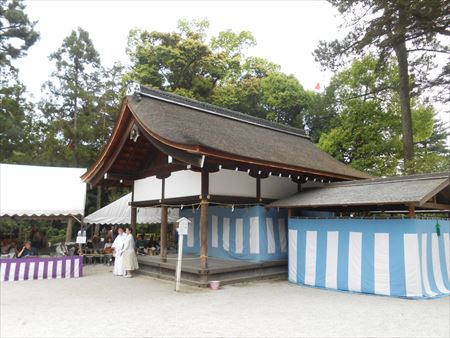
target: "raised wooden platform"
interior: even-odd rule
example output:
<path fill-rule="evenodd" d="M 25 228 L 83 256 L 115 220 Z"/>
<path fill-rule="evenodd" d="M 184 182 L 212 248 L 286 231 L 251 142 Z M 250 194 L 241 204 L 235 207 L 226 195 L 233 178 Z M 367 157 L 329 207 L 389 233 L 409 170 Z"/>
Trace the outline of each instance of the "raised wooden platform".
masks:
<path fill-rule="evenodd" d="M 183 257 L 181 276 L 181 283 L 207 288 L 209 281 L 220 281 L 222 285 L 269 278 L 282 278 L 287 279 L 287 260 L 267 262 L 254 262 L 235 260 L 228 260 L 211 257 L 208 258 L 208 269 L 200 269 L 200 258 L 197 256 L 187 256 Z M 177 254 L 169 254 L 166 263 L 162 262 L 159 256 L 138 256 L 139 266 L 139 272 L 153 277 L 171 280 L 175 280 L 175 274 L 177 259 Z"/>

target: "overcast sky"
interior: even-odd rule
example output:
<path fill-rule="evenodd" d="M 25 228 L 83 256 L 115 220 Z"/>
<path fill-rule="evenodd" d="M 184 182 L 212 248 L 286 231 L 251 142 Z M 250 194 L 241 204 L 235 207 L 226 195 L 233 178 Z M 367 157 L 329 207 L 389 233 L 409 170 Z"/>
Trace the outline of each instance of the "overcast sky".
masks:
<path fill-rule="evenodd" d="M 128 31 L 133 28 L 139 28 L 151 31 L 175 31 L 179 19 L 200 19 L 207 18 L 210 22 L 210 34 L 215 36 L 218 32 L 228 29 L 238 32 L 245 30 L 252 32 L 257 41 L 257 46 L 248 51 L 248 55 L 259 56 L 281 65 L 283 72 L 295 75 L 306 89 L 313 89 L 318 81 L 322 86 L 329 81 L 330 73 L 321 71 L 319 65 L 314 62 L 312 52 L 320 39 L 329 39 L 336 36 L 338 23 L 337 11 L 324 1 L 163 1 L 26 1 L 26 11 L 31 19 L 39 21 L 36 27 L 41 35 L 40 40 L 29 50 L 28 55 L 17 63 L 20 69 L 20 75 L 30 92 L 39 97 L 41 85 L 47 80 L 52 69 L 52 65 L 48 60 L 48 55 L 57 49 L 72 30 L 81 27 L 89 32 L 94 44 L 101 56 L 102 64 L 109 66 L 115 61 L 128 62 L 125 52 Z"/>
<path fill-rule="evenodd" d="M 282 72 L 296 76 L 305 89 L 314 90 L 315 84 L 320 83 L 322 89 L 329 81 L 332 73 L 322 71 L 312 56 L 319 40 L 330 40 L 343 35 L 337 31 L 341 20 L 337 11 L 328 2 L 319 0 L 287 1 L 124 1 L 67 1 L 50 1 L 34 0 L 25 2 L 27 6 L 26 11 L 32 21 L 38 21 L 36 28 L 41 34 L 40 40 L 30 48 L 28 55 L 16 63 L 20 70 L 21 79 L 35 99 L 39 99 L 41 86 L 48 78 L 54 67 L 48 60 L 48 55 L 60 47 L 64 38 L 74 29 L 81 27 L 89 32 L 95 46 L 99 52 L 104 66 L 110 66 L 116 61 L 129 62 L 125 53 L 128 31 L 133 28 L 168 32 L 176 30 L 178 19 L 208 19 L 210 23 L 209 35 L 215 35 L 219 32 L 228 29 L 238 32 L 244 30 L 252 32 L 257 41 L 257 46 L 247 51 L 247 55 L 259 56 L 281 65 Z M 444 113 L 444 107 L 437 106 L 440 118 L 448 122 L 450 115 Z"/>

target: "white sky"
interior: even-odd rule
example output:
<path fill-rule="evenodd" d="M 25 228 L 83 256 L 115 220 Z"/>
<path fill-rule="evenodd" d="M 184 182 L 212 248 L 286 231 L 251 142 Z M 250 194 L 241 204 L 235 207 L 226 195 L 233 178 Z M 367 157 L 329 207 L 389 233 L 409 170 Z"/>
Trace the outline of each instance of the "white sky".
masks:
<path fill-rule="evenodd" d="M 339 36 L 338 27 L 340 20 L 337 10 L 325 1 L 317 0 L 289 1 L 111 1 L 56 1 L 28 0 L 26 11 L 32 21 L 38 20 L 37 29 L 41 35 L 40 40 L 28 50 L 28 55 L 16 63 L 20 70 L 20 77 L 35 99 L 39 99 L 42 85 L 48 78 L 54 67 L 48 60 L 48 55 L 59 48 L 63 40 L 74 29 L 81 27 L 89 32 L 96 48 L 99 52 L 104 66 L 111 66 L 116 60 L 126 64 L 128 60 L 125 51 L 129 29 L 137 28 L 167 32 L 176 30 L 178 19 L 200 19 L 207 18 L 210 22 L 209 34 L 214 35 L 229 28 L 236 32 L 246 30 L 252 32 L 257 41 L 257 46 L 249 50 L 246 54 L 265 58 L 280 65 L 283 72 L 295 75 L 305 89 L 313 90 L 318 81 L 322 89 L 329 81 L 332 73 L 321 71 L 312 54 L 319 40 L 330 40 Z M 448 122 L 449 114 L 444 113 L 444 107 L 437 106 L 440 118 Z"/>
<path fill-rule="evenodd" d="M 103 64 L 108 66 L 118 60 L 125 63 L 129 60 L 125 54 L 128 31 L 133 28 L 139 28 L 151 31 L 175 31 L 179 19 L 200 19 L 207 18 L 210 22 L 209 34 L 214 35 L 229 28 L 236 32 L 246 30 L 252 32 L 257 41 L 257 46 L 248 51 L 247 55 L 259 56 L 281 65 L 283 72 L 295 75 L 306 89 L 313 89 L 318 81 L 321 85 L 328 82 L 331 74 L 320 70 L 319 65 L 315 63 L 312 53 L 320 39 L 329 39 L 335 36 L 338 24 L 337 11 L 324 1 L 163 1 L 34 1 L 26 2 L 28 14 L 31 20 L 38 20 L 37 29 L 41 35 L 40 40 L 29 50 L 28 55 L 17 63 L 20 69 L 20 76 L 30 92 L 39 97 L 40 87 L 48 78 L 53 68 L 47 57 L 59 47 L 64 39 L 74 29 L 81 27 L 89 32 L 96 48 L 100 54 Z"/>

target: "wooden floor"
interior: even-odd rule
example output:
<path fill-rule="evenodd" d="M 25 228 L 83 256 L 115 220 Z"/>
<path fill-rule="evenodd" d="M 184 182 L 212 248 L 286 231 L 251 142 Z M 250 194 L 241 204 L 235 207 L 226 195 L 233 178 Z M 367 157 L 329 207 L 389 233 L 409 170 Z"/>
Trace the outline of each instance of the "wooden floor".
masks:
<path fill-rule="evenodd" d="M 209 281 L 218 280 L 223 284 L 229 284 L 259 279 L 274 278 L 287 278 L 287 261 L 255 262 L 236 260 L 232 260 L 208 257 L 208 269 L 200 269 L 200 258 L 196 256 L 185 255 L 183 258 L 181 278 L 183 283 L 204 287 L 208 286 Z M 162 262 L 160 256 L 138 256 L 140 268 L 140 272 L 154 277 L 168 279 L 174 279 L 177 261 L 177 254 L 168 254 L 167 262 Z"/>

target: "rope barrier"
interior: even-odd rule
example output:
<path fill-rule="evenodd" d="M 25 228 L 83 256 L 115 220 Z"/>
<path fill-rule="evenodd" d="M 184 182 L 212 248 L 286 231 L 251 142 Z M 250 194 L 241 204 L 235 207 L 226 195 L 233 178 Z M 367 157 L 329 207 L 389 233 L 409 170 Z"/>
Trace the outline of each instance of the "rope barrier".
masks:
<path fill-rule="evenodd" d="M 202 257 L 205 258 L 223 261 L 225 262 L 229 262 L 232 260 L 230 259 L 226 259 L 217 257 L 209 256 L 197 256 L 193 257 L 183 257 L 182 261 L 189 261 L 198 260 L 202 258 Z M 232 259 L 235 260 L 247 262 L 262 263 L 264 262 L 257 262 L 253 260 L 242 259 L 238 258 L 240 259 Z M 166 257 L 166 260 L 171 260 L 176 261 L 179 259 L 176 257 Z M 269 262 L 284 262 L 287 260 L 272 260 Z M 156 256 L 151 256 L 149 257 L 154 257 L 161 258 L 160 254 Z"/>
<path fill-rule="evenodd" d="M 197 206 L 197 211 L 201 206 L 201 204 L 207 204 L 217 206 L 222 206 L 231 208 L 238 207 L 250 207 L 264 205 L 261 203 L 234 203 L 232 204 L 228 203 L 212 202 L 206 201 L 208 202 L 202 201 L 197 203 L 181 204 L 168 204 L 162 203 L 157 205 L 151 206 L 155 208 L 166 206 L 165 207 L 179 208 L 183 209 L 185 207 L 193 207 L 193 208 Z M 146 208 L 144 207 L 139 207 L 142 208 Z"/>

